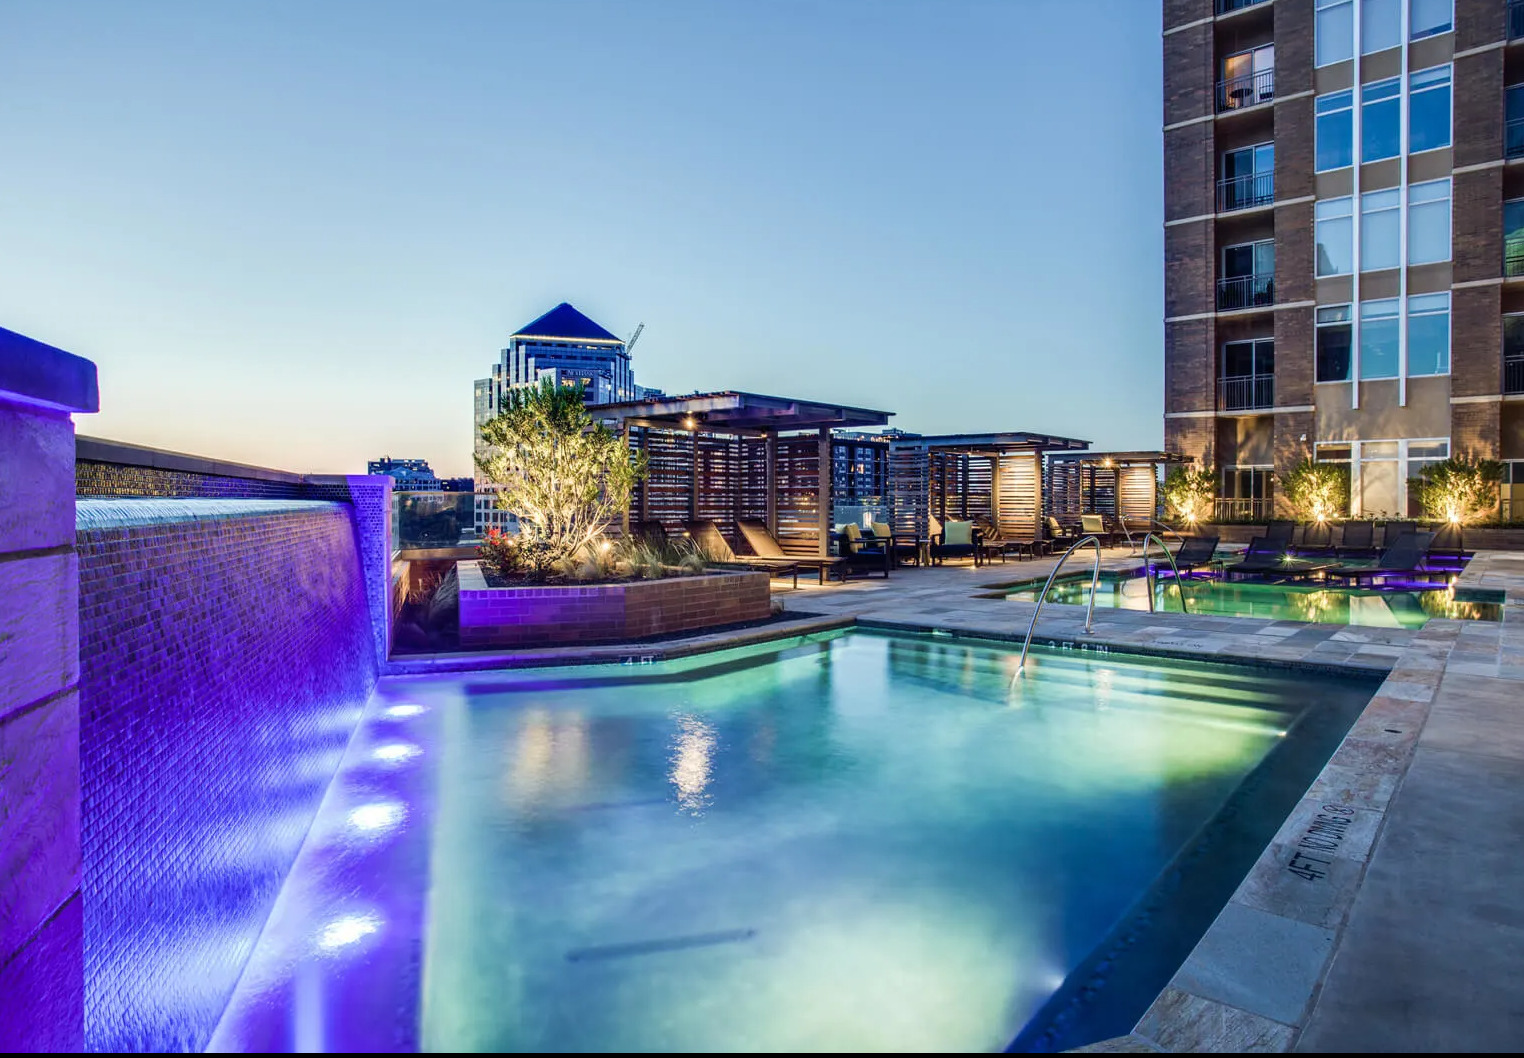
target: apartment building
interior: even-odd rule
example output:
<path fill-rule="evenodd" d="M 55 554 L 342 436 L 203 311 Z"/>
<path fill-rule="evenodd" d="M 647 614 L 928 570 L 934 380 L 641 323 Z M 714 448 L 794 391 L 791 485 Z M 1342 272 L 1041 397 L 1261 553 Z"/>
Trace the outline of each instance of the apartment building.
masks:
<path fill-rule="evenodd" d="M 1166 287 L 1166 445 L 1219 470 L 1221 517 L 1262 517 L 1278 512 L 1274 476 L 1306 457 L 1350 465 L 1353 514 L 1417 514 L 1407 482 L 1451 453 L 1505 460 L 1517 485 L 1524 486 L 1524 0 L 1165 0 L 1163 9 Z"/>

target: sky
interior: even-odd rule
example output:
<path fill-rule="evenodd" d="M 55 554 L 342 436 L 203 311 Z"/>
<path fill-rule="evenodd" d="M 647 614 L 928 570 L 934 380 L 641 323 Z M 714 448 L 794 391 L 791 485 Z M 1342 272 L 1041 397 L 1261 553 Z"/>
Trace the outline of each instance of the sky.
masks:
<path fill-rule="evenodd" d="M 77 417 L 79 433 L 296 471 L 357 473 L 379 455 L 427 458 L 440 475 L 470 474 L 473 380 L 487 375 L 509 334 L 564 299 L 621 336 L 647 324 L 633 355 L 637 381 L 676 393 L 738 389 L 895 411 L 891 425 L 919 432 L 1025 430 L 1085 438 L 1106 449 L 1158 448 L 1162 441 L 1162 164 L 1159 0 L 921 0 L 703 0 L 222 3 L 8 0 L 0 8 L 0 325 L 96 361 L 102 411 Z"/>

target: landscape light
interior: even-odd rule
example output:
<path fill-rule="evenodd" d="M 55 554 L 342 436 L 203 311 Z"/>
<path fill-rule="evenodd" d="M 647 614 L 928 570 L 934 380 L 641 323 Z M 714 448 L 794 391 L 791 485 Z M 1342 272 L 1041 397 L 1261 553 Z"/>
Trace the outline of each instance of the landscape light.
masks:
<path fill-rule="evenodd" d="M 692 416 L 688 416 L 683 419 L 683 424 L 684 428 L 690 431 L 696 429 L 696 421 Z"/>

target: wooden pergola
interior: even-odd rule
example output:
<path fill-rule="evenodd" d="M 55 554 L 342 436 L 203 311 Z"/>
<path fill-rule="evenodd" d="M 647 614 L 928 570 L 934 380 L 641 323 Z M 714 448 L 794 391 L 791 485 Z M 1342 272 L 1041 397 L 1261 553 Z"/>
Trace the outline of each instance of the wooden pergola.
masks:
<path fill-rule="evenodd" d="M 1080 453 L 1052 453 L 1048 455 L 1047 495 L 1046 503 L 1048 512 L 1062 521 L 1077 522 L 1082 514 L 1101 514 L 1124 519 L 1127 523 L 1144 526 L 1158 515 L 1158 467 L 1192 462 L 1187 456 L 1162 451 L 1088 452 Z"/>
<path fill-rule="evenodd" d="M 731 391 L 593 406 L 591 413 L 625 436 L 632 451 L 646 455 L 649 476 L 635 489 L 630 519 L 659 522 L 674 535 L 689 521 L 712 520 L 739 551 L 742 545 L 735 524 L 742 519 L 761 519 L 789 554 L 829 555 L 832 527 L 834 447 L 831 430 L 884 426 L 892 412 L 742 392 Z"/>
<path fill-rule="evenodd" d="M 1005 535 L 1022 540 L 1040 539 L 1043 510 L 1043 454 L 1052 451 L 1084 450 L 1089 441 L 1021 432 L 905 437 L 890 443 L 890 491 L 894 531 L 926 538 L 931 516 L 942 522 L 988 517 Z"/>

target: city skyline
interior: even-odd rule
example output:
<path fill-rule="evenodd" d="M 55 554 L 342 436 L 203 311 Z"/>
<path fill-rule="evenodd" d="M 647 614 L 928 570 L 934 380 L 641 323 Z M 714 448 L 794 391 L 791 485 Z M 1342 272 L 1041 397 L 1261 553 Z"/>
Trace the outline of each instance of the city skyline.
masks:
<path fill-rule="evenodd" d="M 108 400 L 83 433 L 304 472 L 354 472 L 382 450 L 429 459 L 442 476 L 470 473 L 470 384 L 522 322 L 566 300 L 624 337 L 646 322 L 635 365 L 643 381 L 677 393 L 730 388 L 887 408 L 908 431 L 1027 429 L 1087 437 L 1103 448 L 1157 448 L 1162 438 L 1162 216 L 1157 3 L 1120 5 L 1085 31 L 1087 64 L 1072 63 L 1077 24 L 1070 4 L 625 6 L 460 4 L 425 14 L 396 5 L 277 5 L 214 12 L 193 4 L 14 4 L 0 52 L 0 82 L 13 100 L 0 125 L 19 162 L 0 173 L 0 317 L 8 327 L 96 360 Z"/>

